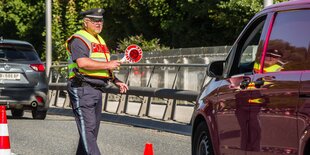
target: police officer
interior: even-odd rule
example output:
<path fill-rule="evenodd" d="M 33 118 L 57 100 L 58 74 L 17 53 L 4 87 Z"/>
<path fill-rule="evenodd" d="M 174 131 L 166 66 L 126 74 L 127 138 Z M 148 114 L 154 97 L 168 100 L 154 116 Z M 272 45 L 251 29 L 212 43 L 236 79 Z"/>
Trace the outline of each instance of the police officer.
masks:
<path fill-rule="evenodd" d="M 78 31 L 74 34 L 66 41 L 66 45 L 69 65 L 68 66 L 69 73 L 68 86 L 68 91 L 80 137 L 76 155 L 101 155 L 97 143 L 97 138 L 99 129 L 102 106 L 102 88 L 106 87 L 110 81 L 120 88 L 120 93 L 126 93 L 128 86 L 114 76 L 112 70 L 117 68 L 120 66 L 120 62 L 116 60 L 110 60 L 110 54 L 105 42 L 99 34 L 102 30 L 103 26 L 103 16 L 104 10 L 99 8 L 98 8 L 79 13 L 83 16 L 83 29 Z"/>

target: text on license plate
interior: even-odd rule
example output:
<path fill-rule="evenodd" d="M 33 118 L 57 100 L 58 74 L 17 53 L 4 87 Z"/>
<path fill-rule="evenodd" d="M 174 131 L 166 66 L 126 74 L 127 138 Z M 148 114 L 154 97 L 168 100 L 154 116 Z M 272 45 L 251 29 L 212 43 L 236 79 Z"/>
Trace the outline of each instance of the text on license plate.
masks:
<path fill-rule="evenodd" d="M 18 73 L 0 73 L 0 79 L 3 80 L 20 80 L 20 74 Z"/>

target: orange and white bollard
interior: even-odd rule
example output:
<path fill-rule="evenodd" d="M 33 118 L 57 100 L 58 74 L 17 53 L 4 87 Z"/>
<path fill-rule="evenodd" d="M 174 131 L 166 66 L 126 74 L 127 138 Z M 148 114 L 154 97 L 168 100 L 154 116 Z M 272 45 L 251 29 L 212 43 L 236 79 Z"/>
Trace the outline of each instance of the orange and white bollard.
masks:
<path fill-rule="evenodd" d="M 9 138 L 8 126 L 7 124 L 6 107 L 4 106 L 0 106 L 0 155 L 11 155 L 10 143 Z"/>

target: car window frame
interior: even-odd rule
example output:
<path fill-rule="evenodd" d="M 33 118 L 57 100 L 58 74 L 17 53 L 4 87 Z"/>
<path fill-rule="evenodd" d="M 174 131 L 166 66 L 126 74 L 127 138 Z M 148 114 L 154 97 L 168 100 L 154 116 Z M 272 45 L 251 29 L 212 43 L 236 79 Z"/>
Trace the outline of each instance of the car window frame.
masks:
<path fill-rule="evenodd" d="M 270 12 L 266 12 L 266 13 L 259 14 L 254 17 L 246 26 L 237 39 L 233 45 L 225 62 L 225 67 L 223 75 L 223 78 L 228 78 L 235 75 L 239 75 L 237 74 L 233 74 L 233 70 L 234 65 L 238 65 L 239 63 L 240 55 L 243 51 L 242 50 L 245 44 L 245 42 L 248 38 L 253 30 L 264 20 L 265 21 L 260 39 L 260 41 L 263 47 L 261 52 L 262 53 L 266 52 L 264 51 L 264 47 L 266 43 L 268 38 L 267 39 L 268 32 L 270 25 L 271 27 L 270 22 L 272 22 L 272 18 L 274 14 L 275 13 Z M 259 51 L 258 51 L 255 56 L 257 59 L 257 54 L 261 53 Z"/>

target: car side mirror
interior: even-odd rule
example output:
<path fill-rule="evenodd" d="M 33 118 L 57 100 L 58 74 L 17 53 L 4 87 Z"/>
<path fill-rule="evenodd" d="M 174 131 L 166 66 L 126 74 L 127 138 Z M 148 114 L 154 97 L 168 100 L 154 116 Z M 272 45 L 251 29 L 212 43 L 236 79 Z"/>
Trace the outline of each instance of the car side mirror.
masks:
<path fill-rule="evenodd" d="M 207 75 L 210 77 L 212 77 L 219 78 L 223 76 L 224 66 L 225 61 L 221 60 L 223 61 L 216 61 L 209 63 L 207 71 Z"/>

